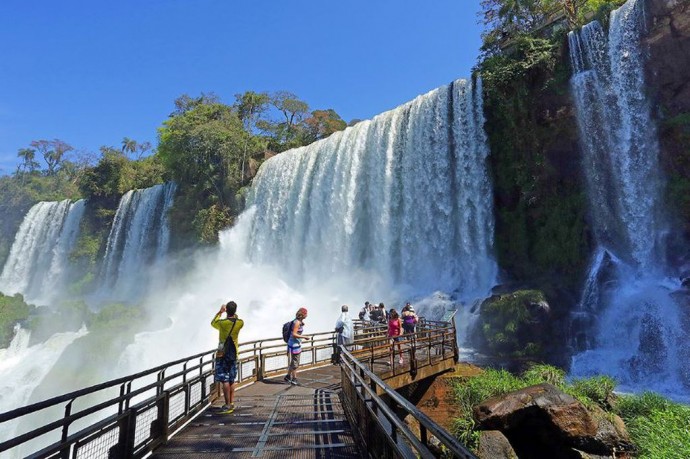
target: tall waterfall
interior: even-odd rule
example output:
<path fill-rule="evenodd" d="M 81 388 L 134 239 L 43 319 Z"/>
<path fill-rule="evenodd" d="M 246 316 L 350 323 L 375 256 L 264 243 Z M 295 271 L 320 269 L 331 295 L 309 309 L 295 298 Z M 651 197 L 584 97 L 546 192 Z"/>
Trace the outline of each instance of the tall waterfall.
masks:
<path fill-rule="evenodd" d="M 101 271 L 100 294 L 110 299 L 129 300 L 137 297 L 142 293 L 146 283 L 142 276 L 142 268 L 155 267 L 167 253 L 169 241 L 169 228 L 167 220 L 167 213 L 172 205 L 176 187 L 173 182 L 140 190 L 130 190 L 122 197 L 115 216 L 107 242 L 107 246 Z"/>
<path fill-rule="evenodd" d="M 668 271 L 662 247 L 667 227 L 662 201 L 663 181 L 659 166 L 659 147 L 649 101 L 645 94 L 643 55 L 640 40 L 644 17 L 642 1 L 630 0 L 611 14 L 608 37 L 598 22 L 587 24 L 580 33 L 571 32 L 569 38 L 573 76 L 571 82 L 576 104 L 591 214 L 596 238 L 600 247 L 594 257 L 575 322 L 588 315 L 595 322 L 594 335 L 579 339 L 580 352 L 573 359 L 573 374 L 611 373 L 623 384 L 635 388 L 651 388 L 671 394 L 688 391 L 680 387 L 683 383 L 690 387 L 690 367 L 683 362 L 687 339 L 679 309 L 671 294 L 679 285 L 663 276 Z"/>
<path fill-rule="evenodd" d="M 288 151 L 268 160 L 258 172 L 249 201 L 256 209 L 249 241 L 249 255 L 253 262 L 278 264 L 294 279 L 322 279 L 362 270 L 376 274 L 376 281 L 391 285 L 405 285 L 419 292 L 458 291 L 463 299 L 485 295 L 495 283 L 497 269 L 492 252 L 494 226 L 491 185 L 486 168 L 488 150 L 483 125 L 481 85 L 458 79 L 449 85 L 429 92 L 404 105 L 308 146 Z"/>
<path fill-rule="evenodd" d="M 483 124 L 481 85 L 458 80 L 383 114 L 310 145 L 281 153 L 265 162 L 255 179 L 247 210 L 241 214 L 233 228 L 220 233 L 220 252 L 200 257 L 187 279 L 169 286 L 152 300 L 158 315 L 155 331 L 140 334 L 124 353 L 118 365 L 137 371 L 216 344 L 218 338 L 207 324 L 221 305 L 231 299 L 238 303 L 238 313 L 245 321 L 241 341 L 279 336 L 282 323 L 292 318 L 299 306 L 309 308 L 308 331 L 330 330 L 343 304 L 349 305 L 354 315 L 366 299 L 398 308 L 408 299 L 417 305 L 457 307 L 457 301 L 487 295 L 496 281 L 497 267 L 492 255 L 493 227 L 492 189 L 485 165 L 488 153 Z"/>
<path fill-rule="evenodd" d="M 68 265 L 68 255 L 72 250 L 78 235 L 80 222 L 83 215 L 85 204 L 83 200 L 72 203 L 68 200 L 57 202 L 41 202 L 33 206 L 26 215 L 17 233 L 8 258 L 0 276 L 0 291 L 7 294 L 23 293 L 30 302 L 47 302 L 57 294 L 56 287 L 63 281 Z"/>

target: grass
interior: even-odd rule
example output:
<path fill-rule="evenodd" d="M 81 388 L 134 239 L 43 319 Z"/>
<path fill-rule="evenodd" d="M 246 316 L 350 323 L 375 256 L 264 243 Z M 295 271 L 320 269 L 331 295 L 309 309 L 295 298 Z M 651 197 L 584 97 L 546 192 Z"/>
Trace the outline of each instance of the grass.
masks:
<path fill-rule="evenodd" d="M 616 383 L 612 378 L 604 375 L 585 379 L 577 379 L 570 382 L 566 381 L 564 370 L 548 365 L 535 365 L 518 377 L 504 370 L 488 369 L 480 375 L 454 383 L 454 392 L 462 414 L 453 422 L 453 433 L 466 445 L 475 451 L 478 446 L 479 432 L 472 416 L 472 408 L 489 398 L 534 385 L 547 382 L 576 398 L 588 408 L 599 406 L 612 416 L 616 414 L 623 418 L 640 459 L 686 459 L 690 457 L 690 407 L 672 402 L 657 394 L 652 393 L 618 396 L 614 394 Z"/>

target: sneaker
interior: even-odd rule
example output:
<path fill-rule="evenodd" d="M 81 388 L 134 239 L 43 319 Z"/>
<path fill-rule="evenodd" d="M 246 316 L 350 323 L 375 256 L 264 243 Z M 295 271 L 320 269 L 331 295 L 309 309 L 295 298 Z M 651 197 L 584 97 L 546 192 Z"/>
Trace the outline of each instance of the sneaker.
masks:
<path fill-rule="evenodd" d="M 289 380 L 290 384 L 294 385 L 298 385 L 299 384 L 296 378 Z"/>
<path fill-rule="evenodd" d="M 283 379 L 285 382 L 290 383 L 292 382 L 292 379 L 288 376 L 290 375 L 286 375 Z"/>
<path fill-rule="evenodd" d="M 229 405 L 231 406 L 225 405 L 222 407 L 225 408 L 220 411 L 219 414 L 230 414 L 234 412 L 234 405 Z"/>

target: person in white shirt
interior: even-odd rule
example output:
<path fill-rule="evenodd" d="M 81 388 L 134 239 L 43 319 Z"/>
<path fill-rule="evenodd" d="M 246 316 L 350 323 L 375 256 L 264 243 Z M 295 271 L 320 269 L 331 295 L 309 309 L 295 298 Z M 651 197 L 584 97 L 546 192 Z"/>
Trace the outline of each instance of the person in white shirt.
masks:
<path fill-rule="evenodd" d="M 341 314 L 335 323 L 336 341 L 333 363 L 339 363 L 340 359 L 340 345 L 349 345 L 353 343 L 354 339 L 354 330 L 353 323 L 348 311 L 349 309 L 347 305 L 343 305 L 341 308 Z"/>

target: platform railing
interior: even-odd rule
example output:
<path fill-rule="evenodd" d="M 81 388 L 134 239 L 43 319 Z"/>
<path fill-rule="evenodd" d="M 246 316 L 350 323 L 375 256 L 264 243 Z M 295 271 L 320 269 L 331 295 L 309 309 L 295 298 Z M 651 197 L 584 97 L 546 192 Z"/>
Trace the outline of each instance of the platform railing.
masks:
<path fill-rule="evenodd" d="M 145 371 L 66 394 L 0 414 L 0 433 L 19 430 L 11 439 L 0 438 L 0 457 L 16 457 L 76 459 L 81 458 L 143 458 L 209 405 L 218 392 L 213 381 L 215 349 L 161 365 Z M 238 350 L 238 365 L 237 386 L 241 387 L 286 371 L 289 362 L 285 344 L 281 337 L 241 343 Z M 349 348 L 339 347 L 341 355 L 345 355 L 344 368 L 357 368 L 362 379 L 371 382 L 373 373 L 365 367 L 373 354 L 378 356 L 387 343 L 386 329 L 379 326 L 358 322 L 355 326 L 358 339 Z M 300 370 L 332 363 L 335 347 L 335 332 L 310 334 L 311 340 L 304 342 Z M 417 334 L 409 337 L 414 346 L 429 346 L 429 355 L 438 351 L 443 358 L 453 351 L 443 343 L 455 342 L 447 334 L 450 324 L 421 321 Z M 361 353 L 364 363 L 354 360 L 353 353 Z M 432 350 L 434 343 L 442 346 L 436 351 Z"/>
<path fill-rule="evenodd" d="M 372 370 L 376 358 L 389 358 L 392 343 L 380 344 L 380 338 L 372 337 L 365 340 L 356 340 L 361 349 L 351 351 L 341 346 L 341 384 L 345 410 L 359 442 L 370 458 L 406 458 L 410 457 L 435 458 L 442 454 L 446 457 L 477 459 L 472 452 L 386 383 Z M 457 361 L 457 349 L 454 321 L 448 322 L 421 321 L 415 334 L 405 335 L 411 359 L 406 366 L 406 371 L 413 371 L 416 365 L 422 365 L 440 359 L 452 358 Z M 418 431 L 414 430 L 403 420 L 408 417 L 417 421 Z M 418 351 L 426 348 L 426 361 L 420 361 Z M 437 439 L 436 447 L 430 446 L 431 434 Z M 366 347 L 367 342 L 377 343 Z"/>

